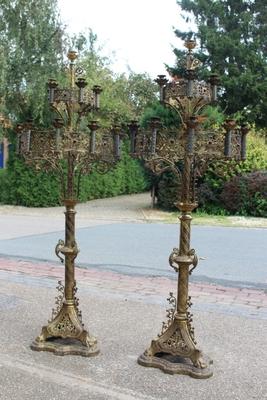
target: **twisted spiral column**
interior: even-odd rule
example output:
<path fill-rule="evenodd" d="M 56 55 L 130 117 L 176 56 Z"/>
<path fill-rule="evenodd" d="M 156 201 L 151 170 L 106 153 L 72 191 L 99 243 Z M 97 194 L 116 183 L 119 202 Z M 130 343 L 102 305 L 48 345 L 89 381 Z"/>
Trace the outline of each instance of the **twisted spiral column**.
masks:
<path fill-rule="evenodd" d="M 75 215 L 76 213 L 75 208 L 76 200 L 65 200 L 66 211 L 65 212 L 65 246 L 70 249 L 75 247 Z M 66 301 L 71 300 L 72 302 L 74 295 L 75 278 L 74 273 L 74 260 L 77 254 L 73 253 L 66 253 L 65 256 L 65 297 Z"/>
<path fill-rule="evenodd" d="M 188 262 L 189 253 L 190 249 L 191 229 L 191 212 L 195 207 L 195 205 L 191 203 L 190 192 L 191 194 L 191 186 L 192 154 L 186 154 L 184 160 L 184 166 L 182 180 L 182 186 L 181 201 L 178 205 L 178 207 L 182 213 L 180 217 L 180 229 L 179 252 L 180 261 L 179 262 L 179 270 L 177 294 L 177 311 L 180 318 L 185 319 L 187 316 L 188 284 L 189 280 L 189 270 L 190 262 Z"/>
<path fill-rule="evenodd" d="M 181 317 L 185 318 L 187 310 L 188 291 L 189 273 L 189 264 L 187 263 L 179 262 L 179 271 L 178 284 L 177 293 L 178 291 L 177 299 L 178 297 L 177 306 L 177 310 Z M 179 256 L 183 257 L 187 257 L 190 249 L 191 222 L 192 218 L 190 214 L 183 212 L 180 218 L 180 237 Z"/>
<path fill-rule="evenodd" d="M 180 236 L 179 255 L 183 256 L 187 255 L 190 249 L 191 228 L 191 222 L 192 218 L 191 215 L 186 212 L 182 212 L 182 215 L 179 217 L 180 221 Z"/>

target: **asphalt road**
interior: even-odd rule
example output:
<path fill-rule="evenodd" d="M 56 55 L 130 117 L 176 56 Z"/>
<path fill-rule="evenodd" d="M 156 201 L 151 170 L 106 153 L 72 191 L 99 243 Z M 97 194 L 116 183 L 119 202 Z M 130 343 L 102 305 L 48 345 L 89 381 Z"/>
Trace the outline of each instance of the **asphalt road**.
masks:
<path fill-rule="evenodd" d="M 163 224 L 115 223 L 77 229 L 77 240 L 80 250 L 77 260 L 77 264 L 84 267 L 92 267 L 104 270 L 111 270 L 127 274 L 175 277 L 175 272 L 168 266 L 168 257 L 173 248 L 178 246 L 178 227 L 174 224 Z M 214 282 L 237 287 L 254 287 L 267 289 L 267 262 L 266 258 L 267 238 L 267 229 L 192 226 L 192 248 L 195 248 L 199 257 L 203 257 L 192 276 L 192 281 Z M 64 231 L 37 235 L 26 236 L 12 239 L 0 240 L 0 253 L 4 255 L 29 258 L 42 260 L 57 261 L 54 252 L 55 245 L 60 238 L 64 239 Z"/>

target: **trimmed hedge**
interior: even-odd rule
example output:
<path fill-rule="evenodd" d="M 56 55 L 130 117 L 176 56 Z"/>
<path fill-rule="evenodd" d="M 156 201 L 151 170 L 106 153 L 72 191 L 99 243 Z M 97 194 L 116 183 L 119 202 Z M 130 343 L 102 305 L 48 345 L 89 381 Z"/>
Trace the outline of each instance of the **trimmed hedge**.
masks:
<path fill-rule="evenodd" d="M 7 170 L 1 171 L 0 178 L 0 203 L 19 205 L 30 207 L 44 207 L 60 205 L 61 201 L 60 185 L 58 177 L 55 174 L 38 171 L 28 166 L 20 159 L 11 156 Z M 94 171 L 89 175 L 83 177 L 81 183 L 79 201 L 85 201 L 98 198 L 110 197 L 125 194 L 142 192 L 148 188 L 148 181 L 144 169 L 138 160 L 133 160 L 126 152 L 123 152 L 121 161 L 111 170 L 104 175 Z"/>

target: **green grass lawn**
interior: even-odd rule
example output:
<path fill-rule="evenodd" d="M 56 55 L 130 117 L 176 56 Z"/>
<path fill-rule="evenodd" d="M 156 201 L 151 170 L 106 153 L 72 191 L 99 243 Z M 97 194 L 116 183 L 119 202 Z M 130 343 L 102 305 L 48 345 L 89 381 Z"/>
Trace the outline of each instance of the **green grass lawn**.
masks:
<path fill-rule="evenodd" d="M 192 214 L 193 219 L 191 224 L 198 225 L 221 226 L 240 227 L 267 228 L 267 218 L 246 217 L 240 216 L 211 215 L 206 213 L 201 212 L 197 212 Z M 147 217 L 152 222 L 156 220 L 167 223 L 176 223 L 179 217 L 180 213 L 178 212 L 169 212 L 156 209 L 149 211 Z"/>

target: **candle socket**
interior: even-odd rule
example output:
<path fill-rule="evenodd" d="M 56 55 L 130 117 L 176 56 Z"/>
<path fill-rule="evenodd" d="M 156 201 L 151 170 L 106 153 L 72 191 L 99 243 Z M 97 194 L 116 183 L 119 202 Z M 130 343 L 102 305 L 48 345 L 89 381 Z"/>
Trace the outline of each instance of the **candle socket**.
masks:
<path fill-rule="evenodd" d="M 138 133 L 138 124 L 136 120 L 132 120 L 128 125 L 129 132 L 130 136 L 130 152 L 131 154 L 135 154 L 136 148 L 136 137 Z"/>
<path fill-rule="evenodd" d="M 224 148 L 224 155 L 227 157 L 231 157 L 231 148 L 232 134 L 232 130 L 228 130 L 225 135 Z"/>
<path fill-rule="evenodd" d="M 159 85 L 160 93 L 160 102 L 163 103 L 165 99 L 165 87 L 168 82 L 168 80 L 165 75 L 158 75 L 158 76 L 155 80 L 155 82 Z"/>
<path fill-rule="evenodd" d="M 245 161 L 244 160 L 246 159 L 246 155 L 247 139 L 247 134 L 249 133 L 249 129 L 250 129 L 248 125 L 242 125 L 241 128 L 241 160 Z"/>

